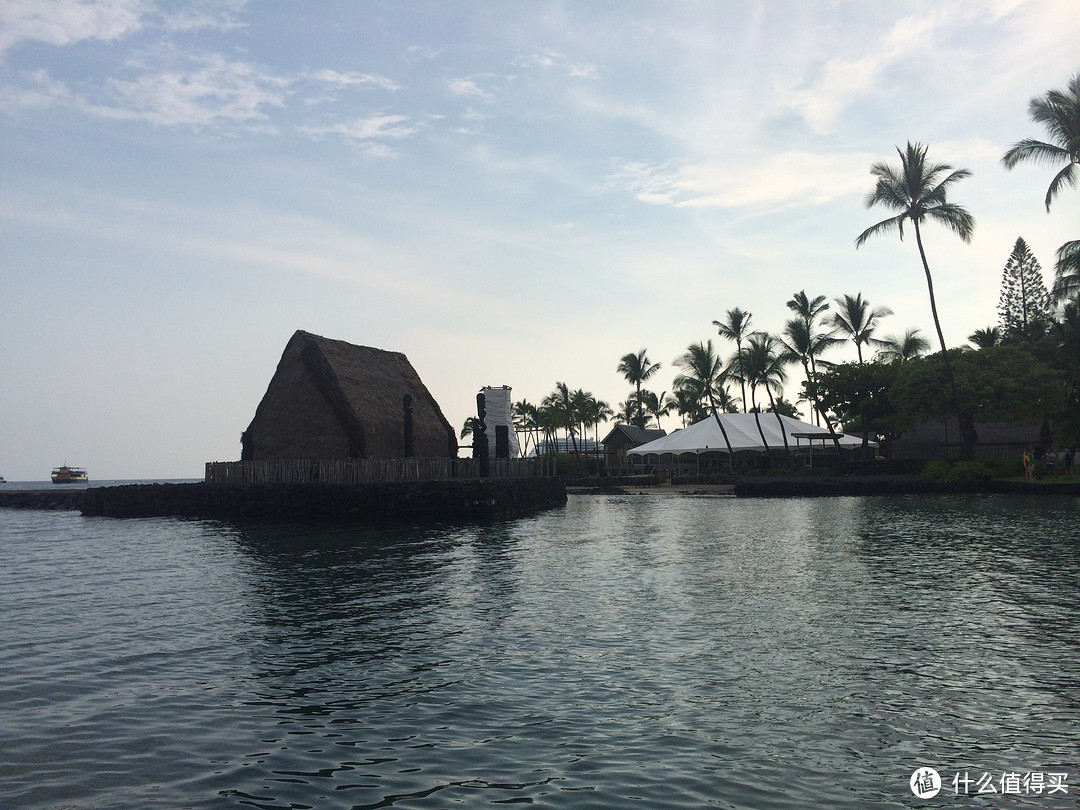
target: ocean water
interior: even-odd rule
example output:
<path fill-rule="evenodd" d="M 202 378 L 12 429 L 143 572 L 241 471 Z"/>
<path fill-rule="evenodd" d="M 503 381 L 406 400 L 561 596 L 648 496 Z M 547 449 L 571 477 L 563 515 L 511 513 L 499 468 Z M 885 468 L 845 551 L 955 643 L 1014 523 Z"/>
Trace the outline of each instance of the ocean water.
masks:
<path fill-rule="evenodd" d="M 572 496 L 566 507 L 522 520 L 478 526 L 233 525 L 180 519 L 114 520 L 61 512 L 0 511 L 0 808 L 438 808 L 528 805 L 563 808 L 653 808 L 1080 807 L 1080 506 L 1077 500 L 994 496 L 758 500 L 649 494 L 629 496 Z M 942 785 L 934 798 L 916 797 L 911 776 L 934 767 Z"/>

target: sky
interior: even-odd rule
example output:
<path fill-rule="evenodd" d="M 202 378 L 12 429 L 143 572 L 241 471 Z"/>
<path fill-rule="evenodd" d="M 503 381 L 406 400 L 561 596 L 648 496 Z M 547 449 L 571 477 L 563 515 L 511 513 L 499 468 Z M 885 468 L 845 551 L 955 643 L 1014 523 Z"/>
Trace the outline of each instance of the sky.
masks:
<path fill-rule="evenodd" d="M 675 360 L 692 343 L 711 339 L 726 357 L 733 350 L 711 324 L 736 305 L 752 313 L 754 328 L 779 333 L 790 314 L 784 303 L 799 289 L 833 298 L 856 293 L 893 310 L 880 332 L 897 335 L 914 326 L 934 338 L 926 286 L 914 241 L 886 235 L 855 249 L 854 238 L 890 212 L 865 206 L 874 161 L 899 162 L 895 149 L 910 140 L 928 144 L 930 159 L 972 171 L 951 193 L 977 220 L 971 244 L 932 224 L 924 235 L 946 342 L 962 346 L 972 331 L 995 324 L 1002 269 L 1018 236 L 1027 241 L 1051 282 L 1055 249 L 1079 235 L 1080 190 L 1066 189 L 1048 214 L 1042 202 L 1055 168 L 1028 164 L 1006 172 L 999 158 L 1019 138 L 1047 136 L 1027 115 L 1028 99 L 1063 86 L 1079 69 L 1080 19 L 1073 0 L 678 2 L 338 2 L 107 0 L 0 0 L 0 474 L 11 480 L 43 480 L 59 463 L 86 466 L 92 479 L 200 478 L 205 462 L 239 459 L 241 438 L 295 330 L 405 353 L 456 430 L 472 414 L 480 387 L 510 385 L 513 399 L 538 403 L 562 381 L 617 406 L 631 391 L 616 369 L 622 355 L 644 348 L 661 369 L 649 388 L 670 392 Z M 847 346 L 827 356 L 838 363 L 856 358 Z M 801 381 L 792 366 L 790 400 Z"/>

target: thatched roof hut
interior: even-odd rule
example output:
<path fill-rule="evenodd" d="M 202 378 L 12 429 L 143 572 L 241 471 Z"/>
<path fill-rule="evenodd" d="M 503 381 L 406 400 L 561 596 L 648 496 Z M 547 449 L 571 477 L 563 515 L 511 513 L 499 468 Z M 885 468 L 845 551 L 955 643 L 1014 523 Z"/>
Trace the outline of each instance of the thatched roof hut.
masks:
<path fill-rule="evenodd" d="M 456 457 L 457 445 L 454 430 L 404 354 L 366 347 L 298 331 L 290 339 L 254 417 L 242 437 L 242 460 L 281 459 L 399 458 L 405 456 L 405 420 L 403 403 L 406 393 L 412 397 L 413 455 L 417 457 L 434 458 Z"/>

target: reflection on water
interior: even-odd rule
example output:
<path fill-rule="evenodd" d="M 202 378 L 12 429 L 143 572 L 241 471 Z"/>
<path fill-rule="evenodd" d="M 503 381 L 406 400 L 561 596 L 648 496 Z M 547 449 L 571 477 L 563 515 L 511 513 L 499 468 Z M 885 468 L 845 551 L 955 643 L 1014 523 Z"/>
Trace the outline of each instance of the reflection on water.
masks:
<path fill-rule="evenodd" d="M 907 785 L 913 771 L 923 765 L 937 767 L 950 795 L 963 806 L 1073 806 L 1080 791 L 1080 615 L 1076 501 L 1000 497 L 753 500 L 653 495 L 572 497 L 566 508 L 510 523 L 471 527 L 241 526 L 179 520 L 112 521 L 67 514 L 0 511 L 0 807 L 436 807 L 518 803 L 557 807 L 867 807 L 921 806 Z M 953 797 L 951 780 L 959 772 L 1070 771 L 1071 794 L 1048 796 Z"/>

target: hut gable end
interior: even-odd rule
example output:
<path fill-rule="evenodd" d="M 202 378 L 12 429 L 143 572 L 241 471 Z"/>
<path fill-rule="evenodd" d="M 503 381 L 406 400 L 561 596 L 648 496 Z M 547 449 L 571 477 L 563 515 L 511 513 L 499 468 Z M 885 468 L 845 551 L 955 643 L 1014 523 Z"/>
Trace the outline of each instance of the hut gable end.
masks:
<path fill-rule="evenodd" d="M 287 345 L 275 373 L 249 427 L 243 437 L 243 459 L 303 458 L 308 459 L 393 458 L 404 456 L 404 427 L 403 398 L 408 393 L 413 399 L 414 456 L 444 459 L 456 455 L 457 447 L 452 427 L 404 354 L 324 338 L 301 330 L 294 334 Z"/>

